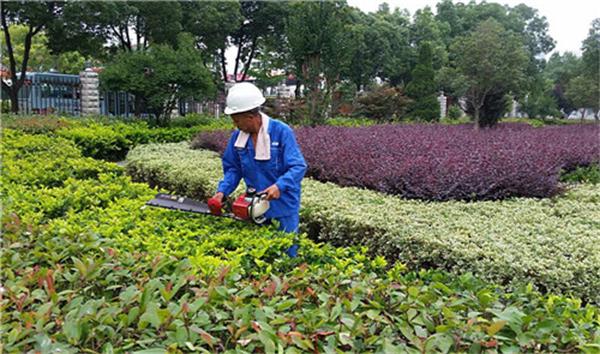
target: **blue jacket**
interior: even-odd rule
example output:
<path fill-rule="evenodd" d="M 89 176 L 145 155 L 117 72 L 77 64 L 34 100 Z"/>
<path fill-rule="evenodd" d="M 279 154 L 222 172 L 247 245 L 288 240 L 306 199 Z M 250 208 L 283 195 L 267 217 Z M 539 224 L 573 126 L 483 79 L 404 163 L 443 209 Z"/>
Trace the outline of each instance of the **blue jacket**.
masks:
<path fill-rule="evenodd" d="M 222 159 L 224 178 L 219 183 L 217 191 L 227 196 L 233 192 L 243 177 L 247 187 L 253 187 L 259 192 L 276 183 L 280 191 L 280 198 L 271 200 L 269 209 L 264 216 L 268 218 L 279 218 L 299 213 L 301 194 L 301 182 L 308 167 L 297 143 L 292 129 L 283 122 L 270 118 L 268 132 L 271 142 L 270 160 L 266 161 L 255 160 L 255 150 L 250 138 L 244 148 L 236 148 L 234 144 L 240 132 L 238 129 L 232 134 Z"/>

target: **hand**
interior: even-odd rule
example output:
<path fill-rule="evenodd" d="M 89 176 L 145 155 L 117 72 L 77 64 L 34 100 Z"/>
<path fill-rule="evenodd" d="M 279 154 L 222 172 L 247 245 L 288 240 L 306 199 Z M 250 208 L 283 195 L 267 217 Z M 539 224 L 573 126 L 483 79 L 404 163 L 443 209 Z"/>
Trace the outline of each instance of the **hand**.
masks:
<path fill-rule="evenodd" d="M 266 193 L 266 198 L 267 200 L 278 199 L 280 196 L 280 191 L 277 185 L 275 184 L 272 185 L 260 193 Z"/>
<path fill-rule="evenodd" d="M 221 192 L 217 192 L 211 199 L 215 199 L 221 203 L 223 202 L 224 195 L 225 194 Z"/>
<path fill-rule="evenodd" d="M 223 193 L 219 192 L 220 193 L 216 193 L 213 197 L 209 199 L 207 203 L 211 213 L 214 215 L 221 215 L 222 213 L 222 202 L 224 195 Z"/>

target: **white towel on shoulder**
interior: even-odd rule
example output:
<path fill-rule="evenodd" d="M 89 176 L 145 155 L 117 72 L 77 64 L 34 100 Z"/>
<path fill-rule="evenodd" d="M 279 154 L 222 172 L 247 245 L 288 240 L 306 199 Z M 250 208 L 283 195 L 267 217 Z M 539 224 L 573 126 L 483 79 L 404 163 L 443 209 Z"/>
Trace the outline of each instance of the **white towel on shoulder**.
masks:
<path fill-rule="evenodd" d="M 268 135 L 269 118 L 267 115 L 261 112 L 262 124 L 257 136 L 257 140 L 255 148 L 255 160 L 270 160 L 270 147 L 271 143 L 269 133 Z M 243 148 L 245 147 L 250 136 L 251 135 L 240 130 L 240 132 L 234 144 L 235 147 L 239 148 Z"/>

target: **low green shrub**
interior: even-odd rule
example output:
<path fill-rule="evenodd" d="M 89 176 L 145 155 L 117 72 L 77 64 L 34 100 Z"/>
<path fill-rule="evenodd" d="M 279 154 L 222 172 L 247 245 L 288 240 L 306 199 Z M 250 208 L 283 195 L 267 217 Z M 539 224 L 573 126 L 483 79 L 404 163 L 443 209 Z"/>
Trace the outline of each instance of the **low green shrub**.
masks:
<path fill-rule="evenodd" d="M 462 117 L 464 113 L 463 112 L 459 107 L 455 105 L 451 105 L 448 109 L 447 114 L 447 118 L 451 120 L 456 120 Z"/>
<path fill-rule="evenodd" d="M 600 165 L 595 164 L 590 166 L 584 167 L 578 167 L 574 170 L 569 172 L 564 172 L 561 176 L 561 181 L 571 183 L 579 183 L 600 184 Z"/>
<path fill-rule="evenodd" d="M 180 117 L 172 118 L 169 123 L 169 128 L 178 127 L 189 128 L 199 126 L 206 128 L 223 129 L 229 129 L 234 128 L 231 119 L 226 116 L 223 116 L 219 118 L 210 115 L 202 114 L 197 114 L 193 113 Z"/>
<path fill-rule="evenodd" d="M 97 178 L 100 173 L 109 173 L 122 174 L 122 168 L 110 163 L 82 157 L 81 153 L 73 143 L 66 139 L 49 137 L 42 135 L 31 135 L 23 134 L 7 129 L 4 133 L 2 148 L 3 163 L 1 175 L 3 183 L 16 183 L 28 186 L 42 186 L 53 187 L 60 186 L 69 178 L 83 179 L 88 178 Z"/>
<path fill-rule="evenodd" d="M 600 189 L 596 186 L 584 185 L 568 192 L 563 196 L 549 199 L 516 198 L 503 201 L 430 203 L 403 199 L 357 188 L 346 188 L 305 178 L 303 182 L 303 199 L 301 213 L 301 228 L 314 238 L 337 245 L 367 245 L 373 254 L 384 255 L 391 260 L 400 260 L 413 268 L 434 267 L 445 269 L 459 274 L 467 270 L 490 281 L 513 285 L 532 281 L 539 289 L 577 294 L 590 301 L 600 302 L 596 289 L 600 288 L 600 239 L 596 231 L 599 227 L 600 212 L 596 206 L 600 197 Z M 218 155 L 200 150 L 188 150 L 185 144 L 139 146 L 129 153 L 126 169 L 134 180 L 147 182 L 182 194 L 204 199 L 213 193 L 222 174 Z"/>
<path fill-rule="evenodd" d="M 363 118 L 338 117 L 328 118 L 325 125 L 338 126 L 351 127 L 368 126 L 377 124 L 377 121 L 371 120 L 373 119 Z"/>
<path fill-rule="evenodd" d="M 52 116 L 29 116 L 7 115 L 3 116 L 2 123 L 3 128 L 13 129 L 32 134 L 46 134 L 54 131 L 58 129 L 65 128 L 73 125 L 73 122 L 64 118 Z"/>
<path fill-rule="evenodd" d="M 139 144 L 177 142 L 189 140 L 199 132 L 234 128 L 229 118 L 216 119 L 208 116 L 191 114 L 186 116 L 174 119 L 168 127 L 150 127 L 146 121 L 118 119 L 103 116 L 79 118 L 52 116 L 48 117 L 32 116 L 10 116 L 3 120 L 4 127 L 25 133 L 54 135 L 71 140 L 80 148 L 84 156 L 111 161 L 122 161 L 130 148 Z"/>

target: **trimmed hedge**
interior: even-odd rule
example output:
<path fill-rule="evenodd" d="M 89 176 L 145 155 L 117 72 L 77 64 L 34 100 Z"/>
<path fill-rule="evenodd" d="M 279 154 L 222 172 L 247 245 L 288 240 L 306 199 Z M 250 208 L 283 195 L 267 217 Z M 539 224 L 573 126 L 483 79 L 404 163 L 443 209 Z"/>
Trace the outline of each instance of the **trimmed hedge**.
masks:
<path fill-rule="evenodd" d="M 471 125 L 450 126 L 444 125 L 383 125 L 367 127 L 322 127 L 296 129 L 297 138 L 309 167 L 306 175 L 321 181 L 332 182 L 342 186 L 355 186 L 410 198 L 429 200 L 496 200 L 514 196 L 533 197 L 548 197 L 558 194 L 561 190 L 558 180 L 561 169 L 569 171 L 578 167 L 600 162 L 600 146 L 597 140 L 600 133 L 600 125 L 576 125 L 533 128 L 526 124 L 500 124 L 497 128 L 474 131 Z M 192 147 L 210 149 L 223 153 L 229 137 L 227 132 L 209 132 L 201 134 L 194 139 Z"/>
<path fill-rule="evenodd" d="M 300 235 L 301 253 L 297 260 L 280 256 L 293 237 L 233 221 L 159 209 L 139 209 L 140 204 L 156 192 L 143 185 L 131 183 L 127 177 L 105 172 L 94 178 L 69 178 L 61 185 L 47 186 L 16 178 L 8 171 L 2 174 L 3 229 L 0 309 L 2 313 L 2 349 L 11 352 L 128 352 L 139 350 L 155 353 L 198 351 L 203 352 L 337 352 L 434 352 L 534 351 L 593 352 L 600 343 L 598 308 L 561 296 L 540 296 L 528 286 L 507 294 L 468 275 L 454 278 L 439 272 L 406 273 L 401 264 L 385 272 L 382 258 L 368 259 L 361 250 L 316 245 Z M 23 158 L 34 159 L 41 150 L 30 149 L 23 141 L 58 152 L 54 156 L 60 159 L 61 138 L 53 148 L 46 138 L 9 133 L 2 142 L 3 150 L 17 165 Z M 49 168 L 48 174 L 63 173 Z"/>
<path fill-rule="evenodd" d="M 366 245 L 373 254 L 382 255 L 393 261 L 400 260 L 412 268 L 433 267 L 445 269 L 460 274 L 468 270 L 488 280 L 504 284 L 518 284 L 531 281 L 543 291 L 557 291 L 576 294 L 590 301 L 600 303 L 600 298 L 596 289 L 600 288 L 600 242 L 600 211 L 597 206 L 600 199 L 600 187 L 584 185 L 569 191 L 563 196 L 550 199 L 537 199 L 515 198 L 503 201 L 431 203 L 409 200 L 351 187 L 343 188 L 333 184 L 304 179 L 300 227 L 315 239 L 328 241 L 336 245 Z M 146 181 L 173 191 L 198 198 L 205 198 L 212 195 L 222 174 L 219 157 L 216 153 L 189 149 L 188 143 L 139 146 L 128 154 L 126 170 L 135 181 Z"/>
<path fill-rule="evenodd" d="M 5 127 L 24 132 L 29 133 L 63 137 L 72 141 L 80 148 L 84 156 L 111 161 L 119 161 L 123 160 L 128 150 L 135 145 L 156 142 L 177 142 L 189 140 L 199 132 L 226 129 L 231 129 L 233 125 L 229 119 L 216 119 L 200 115 L 192 115 L 171 120 L 169 127 L 150 127 L 147 122 L 138 120 L 129 121 L 121 119 L 107 119 L 107 117 L 85 118 L 11 116 L 5 123 Z"/>

